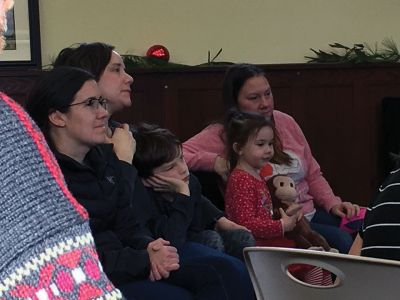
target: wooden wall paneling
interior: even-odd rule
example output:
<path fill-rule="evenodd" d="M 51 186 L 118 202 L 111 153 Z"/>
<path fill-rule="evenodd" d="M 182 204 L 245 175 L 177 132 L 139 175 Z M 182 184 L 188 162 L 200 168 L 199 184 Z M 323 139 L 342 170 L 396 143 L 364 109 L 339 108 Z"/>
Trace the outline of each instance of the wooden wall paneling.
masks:
<path fill-rule="evenodd" d="M 321 168 L 336 193 L 345 200 L 367 205 L 384 177 L 383 170 L 384 154 L 382 148 L 382 99 L 387 96 L 400 97 L 400 64 L 376 65 L 328 65 L 294 64 L 292 65 L 262 65 L 268 76 L 274 96 L 276 108 L 293 116 L 300 125 Z M 220 117 L 225 111 L 222 101 L 222 81 L 227 67 L 181 68 L 179 69 L 161 70 L 133 70 L 134 83 L 132 92 L 133 106 L 114 116 L 117 120 L 130 123 L 137 123 L 141 121 L 153 122 L 170 129 L 183 141 L 203 129 L 207 124 Z M 21 103 L 25 100 L 39 72 L 29 71 L 22 72 L 0 70 L 0 89 Z"/>
<path fill-rule="evenodd" d="M 352 112 L 353 114 L 353 99 L 351 99 L 353 90 L 351 86 L 326 87 L 318 86 L 304 88 L 304 94 L 308 99 L 297 108 L 303 110 L 303 114 L 298 113 L 299 117 L 298 119 L 302 127 L 304 133 L 309 143 L 314 156 L 320 165 L 322 171 L 334 190 L 338 195 L 345 196 L 345 191 L 353 191 L 346 186 L 349 181 L 343 180 L 347 175 L 352 173 L 357 166 L 353 163 L 348 164 L 351 160 L 351 152 L 348 147 L 353 147 L 353 138 L 354 134 Z"/>
<path fill-rule="evenodd" d="M 125 123 L 136 124 L 140 122 L 146 122 L 158 124 L 165 127 L 164 112 L 165 108 L 164 101 L 164 87 L 162 84 L 164 75 L 155 73 L 133 73 L 134 82 L 132 86 L 132 106 L 123 110 L 113 115 L 113 119 Z"/>
<path fill-rule="evenodd" d="M 293 116 L 294 109 L 293 106 L 296 101 L 298 101 L 298 96 L 294 90 L 294 86 L 293 86 L 297 76 L 295 71 L 284 72 L 280 71 L 266 70 L 266 72 L 272 91 L 274 97 L 274 101 L 275 109 L 279 110 Z"/>
<path fill-rule="evenodd" d="M 169 86 L 171 87 L 168 91 L 168 103 L 173 106 L 169 109 L 168 122 L 171 126 L 171 130 L 183 141 L 184 141 L 200 131 L 210 123 L 219 119 L 224 115 L 224 106 L 222 100 L 222 80 L 224 72 L 216 71 L 217 72 L 207 71 L 209 72 L 200 71 L 198 72 L 191 72 L 188 74 L 175 74 L 173 78 L 169 78 Z"/>
<path fill-rule="evenodd" d="M 359 193 L 353 187 L 349 187 L 349 181 L 345 179 L 347 175 L 353 173 L 357 167 L 352 160 L 352 151 L 347 151 L 354 146 L 354 132 L 353 123 L 354 109 L 353 86 L 351 81 L 334 80 L 332 71 L 315 73 L 314 71 L 303 71 L 301 76 L 298 80 L 297 94 L 300 95 L 296 101 L 293 115 L 296 119 L 301 127 L 310 145 L 313 155 L 320 165 L 322 171 L 335 193 L 345 199 L 353 200 L 353 195 Z"/>
<path fill-rule="evenodd" d="M 393 72 L 391 68 L 386 68 L 382 67 L 371 70 L 361 70 L 356 78 L 357 86 L 355 97 L 358 98 L 356 110 L 357 114 L 362 116 L 362 122 L 355 123 L 358 127 L 356 133 L 365 142 L 358 145 L 357 153 L 362 153 L 363 160 L 359 162 L 362 166 L 360 167 L 359 172 L 363 178 L 365 193 L 364 195 L 366 203 L 369 203 L 377 188 L 382 182 L 385 176 L 383 168 L 384 155 L 382 149 L 383 142 L 382 139 L 383 132 L 381 111 L 382 113 L 382 99 L 389 95 L 400 96 L 400 71 Z"/>
<path fill-rule="evenodd" d="M 0 71 L 0 90 L 8 95 L 21 104 L 23 104 L 29 93 L 35 81 L 40 74 L 40 71 Z"/>
<path fill-rule="evenodd" d="M 372 182 L 375 186 L 380 184 L 383 178 L 379 178 L 382 176 L 375 177 L 379 174 L 383 173 L 381 161 L 384 157 L 385 154 L 383 153 L 381 145 L 383 144 L 382 135 L 383 131 L 382 124 L 382 100 L 384 97 L 391 96 L 400 97 L 400 83 L 396 84 L 378 84 L 374 85 L 372 84 L 365 88 L 364 90 L 366 102 L 368 103 L 369 115 L 368 123 L 364 131 L 369 132 L 371 138 L 371 142 L 370 147 L 375 151 L 371 152 L 372 157 L 370 158 L 374 165 L 377 171 L 373 178 L 374 181 Z"/>
<path fill-rule="evenodd" d="M 176 73 L 170 74 L 170 73 L 165 76 L 163 84 L 164 86 L 164 99 L 163 97 L 164 106 L 163 116 L 164 122 L 164 126 L 170 130 L 179 137 L 180 129 L 178 123 L 179 114 L 178 113 L 178 92 L 182 81 L 185 81 L 183 77 L 185 75 L 181 73 Z M 191 76 L 188 76 L 188 80 L 191 80 Z"/>

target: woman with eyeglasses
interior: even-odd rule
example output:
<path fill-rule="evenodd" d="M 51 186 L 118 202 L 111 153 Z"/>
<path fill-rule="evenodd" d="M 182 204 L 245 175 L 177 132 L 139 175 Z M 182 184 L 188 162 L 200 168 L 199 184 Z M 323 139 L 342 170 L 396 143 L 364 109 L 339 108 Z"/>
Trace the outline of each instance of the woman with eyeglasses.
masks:
<path fill-rule="evenodd" d="M 91 74 L 78 69 L 67 68 L 63 68 L 45 73 L 34 86 L 26 103 L 26 109 L 38 124 L 53 149 L 58 152 L 68 155 L 80 164 L 84 164 L 84 160 L 86 155 L 92 147 L 105 142 L 105 133 L 109 115 L 106 109 L 107 105 L 107 100 L 102 97 L 99 87 Z M 60 79 L 56 82 L 55 78 Z"/>

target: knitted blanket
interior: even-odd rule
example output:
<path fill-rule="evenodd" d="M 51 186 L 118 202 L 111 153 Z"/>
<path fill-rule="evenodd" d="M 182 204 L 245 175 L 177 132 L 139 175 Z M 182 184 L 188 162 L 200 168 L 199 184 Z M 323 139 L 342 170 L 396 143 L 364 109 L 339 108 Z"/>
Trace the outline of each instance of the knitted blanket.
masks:
<path fill-rule="evenodd" d="M 41 133 L 25 111 L 16 103 L 4 94 L 0 92 L 0 292 L 0 299 L 35 299 L 39 300 L 56 299 L 123 299 L 121 293 L 113 286 L 104 273 L 98 258 L 89 226 L 87 213 L 71 194 L 66 186 L 63 176 Z"/>

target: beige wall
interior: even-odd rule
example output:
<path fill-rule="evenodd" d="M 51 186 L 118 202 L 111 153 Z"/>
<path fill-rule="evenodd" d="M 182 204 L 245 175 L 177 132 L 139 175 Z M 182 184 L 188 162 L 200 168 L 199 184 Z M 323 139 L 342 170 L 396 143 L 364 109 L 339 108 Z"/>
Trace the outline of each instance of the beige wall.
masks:
<path fill-rule="evenodd" d="M 171 52 L 171 61 L 192 65 L 206 62 L 208 49 L 213 55 L 222 47 L 223 51 L 218 60 L 267 64 L 272 63 L 305 63 L 304 55 L 312 55 L 308 48 L 329 50 L 328 43 L 339 42 L 350 46 L 354 43 L 365 42 L 372 44 L 380 42 L 386 37 L 392 37 L 400 47 L 400 0 L 301 0 L 152 0 L 39 0 L 40 8 L 42 56 L 43 64 L 47 64 L 62 48 L 76 42 L 91 41 L 104 41 L 116 46 L 119 52 L 144 55 L 149 46 L 160 43 L 166 46 Z"/>

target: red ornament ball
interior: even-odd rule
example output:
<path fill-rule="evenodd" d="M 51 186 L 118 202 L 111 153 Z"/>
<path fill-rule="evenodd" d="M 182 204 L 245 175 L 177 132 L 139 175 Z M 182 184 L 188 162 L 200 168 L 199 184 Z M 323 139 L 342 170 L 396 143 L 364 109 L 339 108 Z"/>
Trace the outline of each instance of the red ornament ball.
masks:
<path fill-rule="evenodd" d="M 167 62 L 169 61 L 170 55 L 168 50 L 165 46 L 161 45 L 153 45 L 147 50 L 146 55 L 148 57 L 154 57 L 163 60 Z"/>

